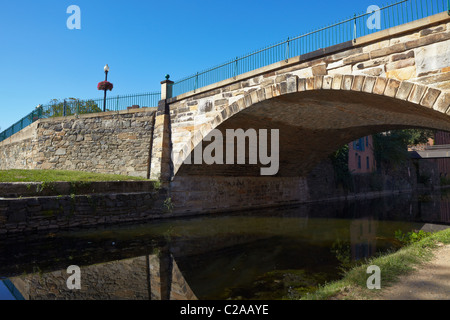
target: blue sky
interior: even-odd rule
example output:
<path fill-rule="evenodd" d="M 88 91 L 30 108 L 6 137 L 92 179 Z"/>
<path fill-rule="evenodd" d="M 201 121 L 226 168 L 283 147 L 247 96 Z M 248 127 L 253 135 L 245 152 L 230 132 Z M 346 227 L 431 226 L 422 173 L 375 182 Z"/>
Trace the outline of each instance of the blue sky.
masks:
<path fill-rule="evenodd" d="M 90 0 L 17 0 L 0 2 L 0 126 L 2 131 L 30 112 L 39 104 L 47 104 L 51 99 L 78 98 L 102 98 L 102 93 L 97 90 L 97 82 L 104 80 L 103 66 L 108 63 L 111 69 L 108 78 L 115 86 L 110 95 L 141 93 L 160 90 L 160 83 L 168 72 L 174 81 L 207 68 L 268 45 L 338 21 L 366 11 L 367 7 L 373 4 L 383 6 L 386 1 L 366 0 L 339 1 L 249 0 L 208 1 L 200 0 L 144 1 L 140 0 L 117 1 Z M 81 30 L 69 30 L 66 23 L 71 15 L 66 12 L 69 5 L 77 5 L 81 11 Z"/>

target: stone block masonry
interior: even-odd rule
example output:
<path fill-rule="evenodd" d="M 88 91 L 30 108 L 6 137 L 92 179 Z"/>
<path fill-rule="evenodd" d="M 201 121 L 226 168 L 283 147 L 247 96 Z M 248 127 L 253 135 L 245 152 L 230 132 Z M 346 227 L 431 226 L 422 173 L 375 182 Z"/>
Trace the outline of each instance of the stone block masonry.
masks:
<path fill-rule="evenodd" d="M 173 214 L 164 207 L 164 202 L 167 197 L 165 189 L 153 190 L 154 191 L 122 193 L 105 193 L 101 194 L 45 196 L 20 198 L 3 198 L 0 202 L 0 235 L 48 230 L 53 230 L 102 225 L 143 221 L 158 218 L 167 218 Z"/>
<path fill-rule="evenodd" d="M 28 128 L 27 134 L 15 135 L 0 143 L 0 169 L 51 169 L 85 171 L 143 177 L 147 177 L 149 173 L 149 154 L 152 141 L 155 108 L 144 108 L 142 109 L 134 109 L 117 112 L 110 112 L 57 118 L 41 119 Z"/>

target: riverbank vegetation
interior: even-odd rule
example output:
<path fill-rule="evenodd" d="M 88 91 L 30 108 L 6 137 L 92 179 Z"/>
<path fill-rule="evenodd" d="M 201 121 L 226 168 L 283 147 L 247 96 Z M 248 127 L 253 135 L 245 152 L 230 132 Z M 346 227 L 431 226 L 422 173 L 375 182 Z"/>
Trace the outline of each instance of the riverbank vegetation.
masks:
<path fill-rule="evenodd" d="M 397 232 L 395 237 L 407 245 L 397 251 L 370 258 L 366 262 L 347 271 L 341 280 L 328 283 L 322 286 L 316 292 L 305 295 L 302 299 L 309 300 L 343 300 L 347 299 L 351 300 L 372 299 L 376 298 L 381 290 L 371 289 L 367 289 L 367 280 L 370 275 L 367 272 L 367 268 L 372 265 L 378 266 L 381 271 L 381 287 L 391 286 L 398 280 L 400 275 L 405 275 L 420 267 L 424 263 L 431 260 L 434 256 L 433 251 L 441 245 L 445 245 L 450 244 L 450 228 L 445 230 L 431 234 L 418 231 L 405 234 Z"/>
<path fill-rule="evenodd" d="M 143 178 L 120 175 L 95 173 L 91 172 L 59 170 L 21 170 L 16 169 L 12 170 L 0 170 L 0 183 L 3 182 L 75 182 L 84 181 L 117 181 L 140 180 L 146 180 Z"/>

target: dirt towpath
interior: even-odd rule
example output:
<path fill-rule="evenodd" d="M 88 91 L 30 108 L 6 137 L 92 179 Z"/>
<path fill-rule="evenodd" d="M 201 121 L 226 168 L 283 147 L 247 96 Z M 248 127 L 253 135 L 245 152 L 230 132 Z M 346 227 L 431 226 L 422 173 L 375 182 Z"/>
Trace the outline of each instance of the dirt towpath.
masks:
<path fill-rule="evenodd" d="M 400 277 L 398 282 L 389 287 L 382 288 L 377 296 L 376 300 L 450 300 L 450 245 L 444 245 L 435 250 L 435 255 L 433 259 L 421 266 L 410 274 Z"/>

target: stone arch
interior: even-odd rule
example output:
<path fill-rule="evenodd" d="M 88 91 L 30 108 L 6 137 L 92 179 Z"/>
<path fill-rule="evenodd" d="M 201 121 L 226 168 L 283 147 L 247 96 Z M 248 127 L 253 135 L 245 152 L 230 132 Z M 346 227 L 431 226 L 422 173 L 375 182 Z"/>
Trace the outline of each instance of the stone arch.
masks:
<path fill-rule="evenodd" d="M 188 137 L 186 143 L 177 156 L 172 159 L 174 163 L 174 177 L 184 161 L 201 141 L 214 129 L 225 123 L 238 114 L 256 105 L 287 98 L 296 94 L 303 97 L 319 96 L 325 94 L 333 96 L 345 95 L 350 101 L 353 94 L 356 100 L 363 96 L 371 97 L 379 101 L 395 101 L 403 106 L 407 105 L 416 110 L 421 110 L 429 117 L 432 112 L 439 124 L 422 125 L 426 127 L 450 131 L 450 118 L 446 118 L 449 111 L 449 92 L 426 85 L 409 81 L 404 81 L 376 76 L 335 74 L 302 78 L 289 74 L 284 81 L 266 86 L 249 92 L 237 100 L 224 106 L 219 114 L 211 121 L 198 127 L 193 136 Z M 406 121 L 404 127 L 414 126 Z M 393 128 L 386 125 L 386 129 Z"/>

